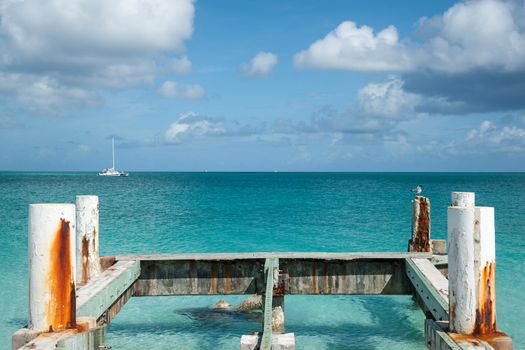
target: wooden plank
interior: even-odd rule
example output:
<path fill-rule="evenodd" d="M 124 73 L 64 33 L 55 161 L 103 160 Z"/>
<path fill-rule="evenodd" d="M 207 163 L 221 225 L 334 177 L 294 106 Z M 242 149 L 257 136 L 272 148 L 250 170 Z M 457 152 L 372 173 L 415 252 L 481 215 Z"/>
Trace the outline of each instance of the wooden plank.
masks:
<path fill-rule="evenodd" d="M 94 279 L 88 284 L 78 289 L 77 294 L 77 316 L 91 316 L 97 319 L 101 317 L 112 305 L 116 303 L 123 294 L 130 288 L 140 275 L 140 263 L 137 261 L 120 261 L 110 267 Z"/>
<path fill-rule="evenodd" d="M 331 260 L 375 259 L 396 259 L 419 258 L 431 258 L 433 254 L 424 252 L 423 253 L 413 252 L 371 252 L 339 253 L 313 252 L 255 252 L 251 253 L 208 253 L 186 254 L 134 254 L 116 255 L 116 261 L 131 260 L 153 260 L 157 261 L 164 260 L 202 260 L 209 261 L 216 260 L 220 261 L 235 260 L 260 259 L 265 260 L 266 258 L 289 259 L 308 259 Z"/>
<path fill-rule="evenodd" d="M 278 270 L 279 266 L 279 260 L 274 258 L 266 259 L 264 268 L 266 276 L 265 292 L 264 301 L 264 313 L 263 334 L 261 342 L 260 350 L 271 350 L 272 340 L 272 303 L 274 283 L 274 270 Z"/>
<path fill-rule="evenodd" d="M 423 310 L 431 313 L 435 320 L 448 320 L 448 281 L 438 269 L 427 259 L 406 259 L 406 273 L 414 288 L 419 300 L 422 304 Z"/>

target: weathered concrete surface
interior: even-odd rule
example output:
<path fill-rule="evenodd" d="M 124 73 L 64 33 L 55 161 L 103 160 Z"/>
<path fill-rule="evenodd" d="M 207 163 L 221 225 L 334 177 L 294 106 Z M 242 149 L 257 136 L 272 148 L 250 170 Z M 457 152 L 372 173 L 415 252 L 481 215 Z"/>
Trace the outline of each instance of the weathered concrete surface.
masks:
<path fill-rule="evenodd" d="M 267 258 L 264 266 L 265 280 L 265 286 L 263 300 L 263 332 L 260 346 L 260 350 L 271 350 L 273 329 L 276 327 L 280 330 L 284 330 L 284 315 L 277 314 L 274 316 L 278 317 L 282 316 L 282 320 L 276 318 L 274 321 L 273 304 L 273 292 L 275 284 L 278 283 L 279 271 L 279 259 L 273 258 Z M 281 320 L 282 324 L 277 323 Z M 282 312 L 282 307 L 280 311 Z"/>
<path fill-rule="evenodd" d="M 429 258 L 433 255 L 430 253 L 406 252 L 363 252 L 341 253 L 311 252 L 249 252 L 245 253 L 201 253 L 179 254 L 132 254 L 116 255 L 116 260 L 120 261 L 124 260 L 157 261 L 167 260 L 168 261 L 178 260 L 213 261 L 249 260 L 254 259 L 263 261 L 267 258 L 290 259 L 306 259 L 329 260 L 377 259 L 394 259 L 417 258 Z"/>
<path fill-rule="evenodd" d="M 326 260 L 308 259 L 295 260 L 279 259 L 283 277 L 285 294 L 353 294 L 359 295 L 378 294 L 410 294 L 410 287 L 405 274 L 404 259 L 371 259 L 366 258 L 350 260 Z"/>
<path fill-rule="evenodd" d="M 112 266 L 102 273 L 88 284 L 78 289 L 77 312 L 78 316 L 91 316 L 99 319 L 109 309 L 118 302 L 120 297 L 126 297 L 126 293 L 135 282 L 140 273 L 140 265 L 138 261 L 121 261 Z M 127 297 L 129 298 L 132 292 L 129 292 Z"/>
<path fill-rule="evenodd" d="M 28 328 L 22 328 L 18 330 L 12 335 L 12 348 L 13 350 L 18 349 L 26 344 L 30 342 L 43 332 L 35 330 L 32 330 Z"/>
<path fill-rule="evenodd" d="M 375 258 L 353 258 L 348 260 L 298 259 L 280 259 L 281 279 L 284 294 L 409 294 L 410 290 L 404 271 L 404 259 L 385 258 L 377 254 Z M 141 260 L 141 274 L 135 286 L 135 296 L 178 295 L 251 294 L 262 294 L 264 287 L 264 260 L 260 259 L 234 260 Z M 422 255 L 412 255 L 417 257 Z"/>
<path fill-rule="evenodd" d="M 294 333 L 286 333 L 284 334 L 273 334 L 271 342 L 271 350 L 295 350 L 295 342 Z M 260 334 L 255 334 L 251 335 L 242 335 L 240 343 L 240 350 L 254 350 L 259 349 L 259 343 L 261 338 Z"/>
<path fill-rule="evenodd" d="M 76 329 L 69 329 L 64 331 L 51 333 L 43 333 L 33 340 L 20 348 L 14 348 L 12 349 L 27 350 L 101 350 L 100 346 L 104 344 L 105 334 L 105 326 L 102 326 L 89 329 L 81 332 Z"/>
<path fill-rule="evenodd" d="M 433 254 L 436 255 L 446 255 L 447 253 L 447 249 L 446 240 L 431 240 L 431 249 Z"/>
<path fill-rule="evenodd" d="M 418 302 L 425 313 L 430 313 L 435 320 L 449 320 L 448 309 L 448 281 L 438 269 L 427 259 L 406 259 L 406 272 L 411 282 L 417 297 Z"/>
<path fill-rule="evenodd" d="M 449 335 L 446 331 L 448 327 L 448 322 L 437 322 L 431 319 L 425 319 L 425 336 L 427 347 L 432 350 L 465 350 L 457 344 Z"/>
<path fill-rule="evenodd" d="M 209 261 L 203 260 L 141 260 L 141 273 L 135 287 L 135 296 L 180 295 L 208 295 L 249 294 L 262 293 L 264 286 L 264 260 L 225 260 L 221 261 L 213 260 Z"/>
<path fill-rule="evenodd" d="M 430 205 L 430 201 L 428 198 L 421 196 L 417 196 L 412 201 L 412 235 L 409 244 L 409 252 L 432 252 L 430 241 L 431 228 Z"/>
<path fill-rule="evenodd" d="M 476 293 L 477 298 L 476 303 L 476 316 L 474 334 L 479 335 L 486 335 L 495 333 L 497 331 L 496 324 L 496 272 L 495 249 L 495 221 L 494 208 L 490 207 L 475 207 L 475 214 L 474 237 L 474 273 Z"/>
<path fill-rule="evenodd" d="M 475 193 L 473 192 L 451 192 L 451 202 L 450 206 L 455 207 L 464 207 L 475 206 Z"/>
<path fill-rule="evenodd" d="M 75 204 L 30 204 L 29 209 L 29 230 L 28 234 L 29 246 L 29 328 L 40 331 L 61 330 L 76 327 L 75 302 L 75 254 L 76 250 L 75 239 Z"/>
<path fill-rule="evenodd" d="M 76 280 L 78 285 L 84 285 L 100 274 L 101 270 L 99 259 L 99 205 L 98 196 L 90 196 L 85 195 L 81 196 L 76 196 L 76 212 L 77 238 L 76 242 L 77 246 L 77 276 Z"/>
<path fill-rule="evenodd" d="M 448 267 L 449 277 L 449 303 L 450 327 L 452 331 L 464 334 L 472 334 L 474 330 L 476 314 L 476 298 L 474 256 L 474 241 L 475 207 L 448 207 L 448 214 L 449 265 Z"/>

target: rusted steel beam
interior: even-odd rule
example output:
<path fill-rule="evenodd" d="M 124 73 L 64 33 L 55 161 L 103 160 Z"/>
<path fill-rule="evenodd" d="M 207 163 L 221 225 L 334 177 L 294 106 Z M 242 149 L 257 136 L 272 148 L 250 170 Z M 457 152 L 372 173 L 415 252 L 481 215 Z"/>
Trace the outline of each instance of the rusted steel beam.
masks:
<path fill-rule="evenodd" d="M 84 195 L 80 196 L 76 196 L 76 213 L 77 235 L 77 284 L 82 285 L 86 284 L 92 279 L 99 275 L 101 271 L 99 259 L 99 205 L 98 196 L 91 196 Z"/>
<path fill-rule="evenodd" d="M 75 204 L 30 204 L 29 210 L 29 328 L 38 331 L 59 331 L 76 327 L 75 260 L 76 247 L 75 242 Z"/>
<path fill-rule="evenodd" d="M 430 206 L 430 201 L 428 198 L 421 196 L 417 196 L 412 201 L 412 236 L 409 242 L 409 252 L 431 252 L 432 250 L 430 238 L 431 229 Z"/>

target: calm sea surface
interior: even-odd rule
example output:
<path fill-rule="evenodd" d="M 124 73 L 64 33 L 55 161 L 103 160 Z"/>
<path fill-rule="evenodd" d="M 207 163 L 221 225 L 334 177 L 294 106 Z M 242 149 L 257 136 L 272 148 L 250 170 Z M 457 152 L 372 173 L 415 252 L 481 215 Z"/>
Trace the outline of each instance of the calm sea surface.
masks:
<path fill-rule="evenodd" d="M 405 173 L 401 174 L 355 173 L 133 173 L 127 178 L 101 178 L 92 173 L 0 173 L 0 254 L 2 276 L 0 290 L 0 349 L 10 349 L 10 334 L 27 323 L 27 211 L 29 203 L 48 202 L 73 202 L 77 194 L 97 194 L 100 199 L 101 255 L 124 253 L 299 251 L 354 252 L 363 251 L 405 251 L 410 233 L 410 189 L 419 183 L 425 186 L 424 194 L 431 199 L 432 238 L 446 239 L 446 209 L 451 191 L 475 191 L 478 205 L 494 206 L 496 210 L 498 326 L 514 338 L 515 349 L 525 349 L 525 302 L 525 174 Z M 296 333 L 296 349 L 425 349 L 423 334 L 424 317 L 409 296 L 288 296 L 286 300 L 286 330 Z M 159 298 L 133 298 L 110 325 L 107 341 L 115 349 L 238 349 L 240 336 L 260 329 L 260 315 L 213 311 L 208 308 L 220 298 L 214 297 L 163 297 Z M 224 298 L 234 305 L 243 299 L 239 295 Z"/>

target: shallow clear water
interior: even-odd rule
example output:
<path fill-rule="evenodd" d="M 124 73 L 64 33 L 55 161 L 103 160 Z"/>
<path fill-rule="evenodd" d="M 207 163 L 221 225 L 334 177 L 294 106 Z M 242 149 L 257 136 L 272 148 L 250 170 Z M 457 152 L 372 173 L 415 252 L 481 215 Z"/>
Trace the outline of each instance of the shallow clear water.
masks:
<path fill-rule="evenodd" d="M 27 322 L 27 204 L 41 202 L 73 202 L 76 194 L 95 194 L 100 196 L 101 224 L 101 253 L 105 255 L 121 253 L 281 251 L 405 251 L 410 232 L 410 188 L 419 183 L 425 186 L 424 194 L 432 200 L 432 238 L 446 238 L 446 209 L 451 191 L 475 191 L 478 205 L 496 206 L 498 326 L 513 336 L 516 349 L 525 348 L 525 329 L 520 325 L 525 313 L 525 306 L 521 301 L 525 283 L 522 266 L 525 261 L 525 174 L 477 174 L 277 173 L 133 173 L 127 178 L 101 178 L 92 173 L 0 173 L 0 258 L 4 266 L 0 297 L 0 348 L 9 348 L 11 333 Z M 297 349 L 425 349 L 423 337 L 423 315 L 409 297 L 289 296 L 286 300 L 286 330 L 296 333 Z M 260 314 L 246 315 L 211 310 L 207 307 L 217 301 L 218 297 L 163 297 L 159 298 L 133 298 L 109 326 L 108 342 L 116 349 L 195 349 L 210 348 L 237 349 L 240 335 L 260 329 Z M 243 299 L 239 296 L 225 298 L 233 304 Z"/>

